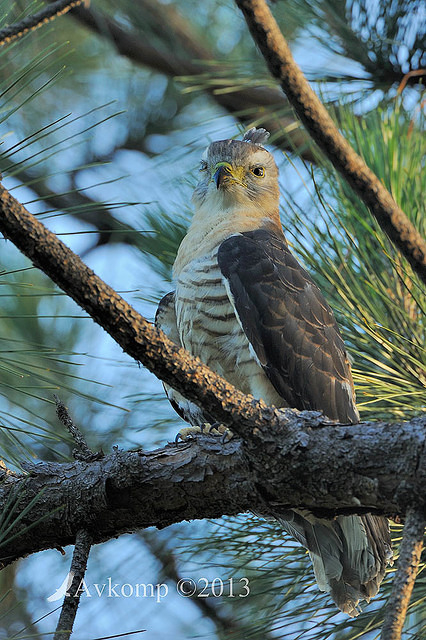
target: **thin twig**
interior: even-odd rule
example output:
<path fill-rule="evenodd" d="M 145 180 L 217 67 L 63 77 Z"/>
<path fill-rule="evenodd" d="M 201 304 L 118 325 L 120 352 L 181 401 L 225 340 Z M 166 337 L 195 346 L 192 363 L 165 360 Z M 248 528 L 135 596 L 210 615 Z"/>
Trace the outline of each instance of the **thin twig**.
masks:
<path fill-rule="evenodd" d="M 77 447 L 73 451 L 73 456 L 76 460 L 91 461 L 99 458 L 103 456 L 103 452 L 95 453 L 89 447 L 83 435 L 78 427 L 73 422 L 66 407 L 57 395 L 53 395 L 56 403 L 56 412 L 59 420 L 67 429 L 72 437 Z"/>
<path fill-rule="evenodd" d="M 328 158 L 374 215 L 380 226 L 408 260 L 412 267 L 426 284 L 426 242 L 394 200 L 378 178 L 369 168 L 339 131 L 322 103 L 314 92 L 293 58 L 289 47 L 267 5 L 265 0 L 236 0 L 236 3 L 243 13 L 253 38 L 263 55 L 271 73 L 279 82 L 289 101 L 310 134 Z"/>
<path fill-rule="evenodd" d="M 46 24 L 57 17 L 67 13 L 72 9 L 86 3 L 86 0 L 58 0 L 44 8 L 35 14 L 28 16 L 19 22 L 8 26 L 0 30 L 0 46 L 7 44 L 26 35 L 28 32 L 33 31 Z"/>
<path fill-rule="evenodd" d="M 418 69 L 412 70 L 406 73 L 403 77 L 398 87 L 397 93 L 400 95 L 411 78 L 416 77 L 426 76 L 426 69 L 422 68 L 423 69 Z"/>
<path fill-rule="evenodd" d="M 407 513 L 398 561 L 398 568 L 393 582 L 392 591 L 386 606 L 384 622 L 381 634 L 381 640 L 400 640 L 403 627 L 407 613 L 408 606 L 415 581 L 423 547 L 426 518 L 422 511 L 412 508 Z"/>
<path fill-rule="evenodd" d="M 80 600 L 80 596 L 82 591 L 81 586 L 86 570 L 88 558 L 92 542 L 90 535 L 84 530 L 79 530 L 76 536 L 75 545 L 69 574 L 70 586 L 66 593 L 53 640 L 68 640 L 71 635 Z"/>

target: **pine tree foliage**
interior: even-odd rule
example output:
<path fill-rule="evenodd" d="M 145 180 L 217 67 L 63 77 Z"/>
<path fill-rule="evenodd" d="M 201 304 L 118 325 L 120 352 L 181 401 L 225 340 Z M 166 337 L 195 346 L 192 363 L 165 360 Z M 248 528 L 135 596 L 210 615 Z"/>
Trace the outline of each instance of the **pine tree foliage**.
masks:
<path fill-rule="evenodd" d="M 190 218 L 190 200 L 198 157 L 210 139 L 239 135 L 242 125 L 236 121 L 242 110 L 228 111 L 214 99 L 246 87 L 275 89 L 233 3 L 121 1 L 93 8 L 167 57 L 200 63 L 199 73 L 168 74 L 116 54 L 107 31 L 96 35 L 69 16 L 0 50 L 0 167 L 13 192 L 46 221 L 71 220 L 70 234 L 86 233 L 88 256 L 121 247 L 132 255 L 136 270 L 148 262 L 156 287 L 141 286 L 139 301 L 151 300 L 151 316 L 157 299 L 170 288 L 171 265 Z M 285 156 L 277 147 L 275 154 L 282 171 L 282 220 L 292 248 L 322 288 L 339 319 L 352 358 L 359 406 L 364 418 L 410 417 L 425 409 L 425 304 L 420 282 L 374 222 L 369 213 L 318 154 L 314 169 L 292 154 Z M 346 136 L 384 183 L 420 231 L 426 232 L 423 206 L 421 89 L 418 84 L 424 23 L 422 3 L 390 0 L 293 0 L 273 6 L 281 27 L 298 52 L 311 80 L 333 106 L 335 117 Z M 358 619 L 347 621 L 316 588 L 309 560 L 302 549 L 283 536 L 278 524 L 243 515 L 210 523 L 190 523 L 161 532 L 143 532 L 142 539 L 160 577 L 173 585 L 177 577 L 208 575 L 212 590 L 214 577 L 250 579 L 250 598 L 211 598 L 207 607 L 197 604 L 199 619 L 180 637 L 330 640 L 378 639 L 391 575 L 376 598 Z M 52 394 L 57 392 L 80 407 L 80 414 L 100 415 L 124 396 L 116 392 L 128 378 L 129 363 L 114 363 L 115 356 L 96 361 L 101 385 L 93 379 L 91 334 L 76 307 L 3 240 L 0 261 L 0 459 L 17 464 L 28 456 L 57 459 L 70 455 L 69 441 L 54 419 Z M 142 443 L 137 430 L 162 425 L 160 442 L 180 427 L 157 386 L 153 391 L 141 385 L 141 390 L 130 389 L 124 401 L 133 412 L 108 433 L 97 423 L 90 437 L 97 447 L 123 442 Z M 32 625 L 46 603 L 34 611 L 31 579 L 24 587 L 20 606 L 10 599 L 10 590 L 25 572 L 25 563 L 14 572 L 0 575 L 0 627 L 13 628 L 17 638 L 54 629 L 54 621 Z M 420 640 L 425 634 L 424 568 L 422 564 L 404 633 L 404 640 Z M 3 24 L 9 24 L 39 9 L 44 4 L 0 2 Z M 94 583 L 106 566 L 120 574 L 121 559 L 112 553 L 93 565 Z M 313 68 L 305 51 L 310 48 L 323 56 L 324 64 Z M 6 535 L 13 518 L 13 514 L 1 514 L 0 535 Z M 132 630 L 142 627 L 140 608 L 132 609 Z M 258 109 L 250 106 L 243 115 L 257 125 Z M 273 117 L 292 115 L 287 106 L 270 110 Z M 130 167 L 137 167 L 137 175 L 114 183 Z M 394 527 L 396 549 L 402 530 Z M 136 551 L 121 549 L 122 559 Z M 121 629 L 127 629 L 122 608 Z"/>
<path fill-rule="evenodd" d="M 314 205 L 317 211 L 314 224 L 307 224 L 302 212 L 290 204 L 290 229 L 296 246 L 300 249 L 304 261 L 315 271 L 322 289 L 328 292 L 330 303 L 337 312 L 354 360 L 353 368 L 358 389 L 358 404 L 363 416 L 398 417 L 421 411 L 425 405 L 425 301 L 421 283 L 395 249 L 364 206 L 340 178 L 336 180 L 330 168 L 313 173 L 315 186 Z M 345 134 L 355 148 L 380 178 L 423 235 L 426 230 L 423 201 L 424 177 L 418 170 L 422 162 L 422 121 L 413 121 L 397 99 L 392 106 L 377 110 L 358 120 L 349 108 L 340 108 L 339 114 Z"/>
<path fill-rule="evenodd" d="M 294 250 L 309 269 L 337 313 L 352 358 L 359 408 L 363 417 L 385 418 L 415 415 L 424 410 L 426 398 L 425 369 L 425 312 L 422 286 L 406 262 L 402 260 L 364 206 L 330 168 L 326 166 L 312 172 L 315 190 L 307 195 L 310 201 L 302 207 L 284 188 L 283 225 Z M 279 631 L 279 637 L 286 638 L 378 638 L 383 620 L 383 606 L 390 591 L 391 579 L 385 581 L 379 597 L 356 620 L 341 619 L 325 595 L 318 592 L 314 584 L 310 564 L 303 550 L 285 540 L 277 525 L 261 524 L 242 516 L 225 524 L 221 520 L 213 534 L 199 544 L 183 545 L 191 557 L 210 551 L 209 567 L 219 550 L 229 561 L 217 563 L 239 576 L 242 567 L 252 569 L 251 582 L 255 594 L 269 594 L 268 605 L 261 598 L 249 604 L 264 614 L 241 637 L 260 637 L 270 631 Z M 413 119 L 396 101 L 392 109 L 388 108 L 369 113 L 361 122 L 348 106 L 338 109 L 345 132 L 357 150 L 375 170 L 420 230 L 425 221 L 422 203 L 424 177 L 418 169 L 422 163 L 421 122 Z M 424 628 L 422 621 L 426 615 L 422 593 L 424 583 L 421 574 L 415 586 L 412 609 L 416 611 L 407 622 L 407 638 L 421 638 Z M 393 536 L 396 548 L 402 529 L 395 527 Z M 245 613 L 236 610 L 232 615 L 242 623 Z M 170 243 L 170 233 L 166 233 L 165 242 Z M 224 526 L 230 527 L 224 536 Z"/>
<path fill-rule="evenodd" d="M 65 433 L 59 432 L 53 409 L 54 405 L 53 395 L 59 392 L 75 394 L 92 403 L 99 402 L 99 395 L 87 393 L 86 377 L 81 373 L 82 354 L 73 349 L 84 333 L 82 322 L 84 315 L 53 284 L 3 239 L 0 257 L 0 295 L 1 299 L 0 330 L 0 416 L 2 428 L 0 432 L 1 457 L 5 462 L 17 465 L 28 456 L 41 455 L 40 446 L 45 455 L 69 455 L 69 440 Z M 82 116 L 66 114 L 42 126 L 30 122 L 26 113 L 36 114 L 44 97 L 54 92 L 68 54 L 64 45 L 41 45 L 35 54 L 28 38 L 0 50 L 0 65 L 4 72 L 1 78 L 2 107 L 0 117 L 2 144 L 0 163 L 6 183 L 12 191 L 46 221 L 71 213 L 82 214 L 102 206 L 107 212 L 110 205 L 104 202 L 79 201 L 80 191 L 74 188 L 55 192 L 56 197 L 69 198 L 69 204 L 60 211 L 51 207 L 50 197 L 39 198 L 33 190 L 62 174 L 61 165 L 79 146 L 87 144 L 87 139 L 96 124 L 109 120 L 116 112 L 105 113 L 105 107 L 100 105 Z M 92 388 L 97 389 L 99 383 L 92 381 Z M 74 171 L 86 168 L 77 165 Z M 12 55 L 13 65 L 8 64 Z"/>

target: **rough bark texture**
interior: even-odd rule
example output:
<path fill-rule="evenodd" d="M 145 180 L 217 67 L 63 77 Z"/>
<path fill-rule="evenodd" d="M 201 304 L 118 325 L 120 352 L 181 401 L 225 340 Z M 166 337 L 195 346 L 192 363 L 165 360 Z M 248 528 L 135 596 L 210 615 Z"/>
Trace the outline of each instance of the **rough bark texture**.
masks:
<path fill-rule="evenodd" d="M 28 468 L 30 474 L 25 479 L 5 473 L 0 493 L 0 514 L 18 499 L 15 514 L 23 514 L 16 531 L 8 533 L 0 548 L 4 565 L 31 552 L 74 542 L 77 532 L 84 527 L 95 543 L 149 525 L 163 527 L 181 520 L 234 514 L 249 510 L 269 515 L 294 507 L 307 507 L 320 516 L 370 511 L 386 515 L 402 515 L 413 502 L 420 511 L 425 509 L 426 464 L 425 459 L 425 417 L 403 424 L 324 425 L 318 412 L 279 411 L 243 394 L 171 342 L 100 279 L 65 245 L 0 185 L 0 230 L 101 325 L 126 352 L 190 399 L 196 402 L 243 438 L 224 445 L 216 439 L 205 438 L 199 442 L 149 453 L 115 453 L 100 460 L 64 464 L 39 463 Z M 23 509 L 36 497 L 34 504 L 27 514 Z"/>
<path fill-rule="evenodd" d="M 161 379 L 180 391 L 184 396 L 203 406 L 207 412 L 214 415 L 217 421 L 227 424 L 242 436 L 245 425 L 250 425 L 253 419 L 261 419 L 264 412 L 269 415 L 265 403 L 248 398 L 242 393 L 210 370 L 199 360 L 191 356 L 183 349 L 179 348 L 134 309 L 90 269 L 60 240 L 0 185 L 0 229 L 33 263 L 47 274 L 55 283 L 81 306 L 99 325 L 103 327 L 128 354 L 140 362 Z"/>
<path fill-rule="evenodd" d="M 47 527 L 49 538 L 42 547 L 73 542 L 76 533 L 96 514 L 96 524 L 87 529 L 96 542 L 127 530 L 151 525 L 164 526 L 183 519 L 210 517 L 252 509 L 262 511 L 260 501 L 285 502 L 285 507 L 307 506 L 330 516 L 338 510 L 376 509 L 382 513 L 403 515 L 415 496 L 416 505 L 421 509 L 424 503 L 421 486 L 425 487 L 424 432 L 415 421 L 405 426 L 379 425 L 341 427 L 329 426 L 309 432 L 305 429 L 303 414 L 283 413 L 243 394 L 168 339 L 89 269 L 76 255 L 0 185 L 0 229 L 26 255 L 98 322 L 126 352 L 175 388 L 244 438 L 245 456 L 239 463 L 233 455 L 222 468 L 220 454 L 208 460 L 198 451 L 199 458 L 188 465 L 177 449 L 154 455 L 154 460 L 161 458 L 160 468 L 153 472 L 145 457 L 142 472 L 154 473 L 155 482 L 140 477 L 140 454 L 127 454 L 137 472 L 137 487 L 149 487 L 151 492 L 125 499 L 120 482 L 128 483 L 133 492 L 132 473 L 126 475 L 124 461 L 114 468 L 118 454 L 92 463 L 76 463 L 67 467 L 40 464 L 31 471 L 39 484 L 32 477 L 25 481 L 34 489 L 28 495 L 34 497 L 42 486 L 54 487 L 55 500 L 47 502 L 47 513 L 63 504 L 65 511 L 50 516 L 58 520 Z M 32 551 L 24 546 L 20 549 L 15 538 L 16 551 L 2 549 L 6 560 Z M 184 469 L 189 474 L 191 500 L 183 499 Z M 203 488 L 193 494 L 194 484 L 192 473 L 203 480 Z M 309 425 L 310 429 L 322 423 L 318 413 Z M 31 539 L 43 540 L 43 536 L 32 529 Z M 121 504 L 130 504 L 130 511 L 117 509 Z M 91 507 L 82 512 L 80 507 L 88 501 Z M 206 474 L 206 469 L 220 469 L 217 473 Z M 42 516 L 42 512 L 32 515 L 31 522 Z M 45 504 L 45 492 L 38 502 Z M 116 519 L 117 513 L 123 515 L 124 521 Z M 175 482 L 180 490 L 171 491 Z M 37 527 L 45 527 L 45 519 Z M 116 512 L 111 524 L 111 512 Z M 135 519 L 135 510 L 141 515 Z"/>
<path fill-rule="evenodd" d="M 240 441 L 231 442 L 223 447 L 220 439 L 209 437 L 201 447 L 198 443 L 174 445 L 152 452 L 126 452 L 118 451 L 94 462 L 48 463 L 40 462 L 26 467 L 28 475 L 21 478 L 8 476 L 0 485 L 0 513 L 4 513 L 17 502 L 14 518 L 36 497 L 34 506 L 0 545 L 0 562 L 5 565 L 20 557 L 42 549 L 74 544 L 77 532 L 84 527 L 95 544 L 125 533 L 153 525 L 162 528 L 178 521 L 233 514 L 249 509 L 252 503 L 259 507 L 256 496 L 252 496 L 253 486 L 252 475 L 244 458 Z"/>
<path fill-rule="evenodd" d="M 33 31 L 59 16 L 63 15 L 82 4 L 86 0 L 57 0 L 49 6 L 32 15 L 25 18 L 20 22 L 6 27 L 0 30 L 0 46 L 7 44 L 27 34 L 28 32 Z"/>
<path fill-rule="evenodd" d="M 426 242 L 412 224 L 377 177 L 356 153 L 339 131 L 325 108 L 308 83 L 292 56 L 290 49 L 268 7 L 265 0 L 235 0 L 243 13 L 254 40 L 263 54 L 272 75 L 279 81 L 284 92 L 311 136 L 336 168 L 351 186 L 355 192 L 370 209 L 381 227 L 400 250 L 420 277 L 426 283 Z"/>
<path fill-rule="evenodd" d="M 267 516 L 278 515 L 293 507 L 306 507 L 318 516 L 331 517 L 338 514 L 373 512 L 389 516 L 404 515 L 408 506 L 414 502 L 420 511 L 425 510 L 426 462 L 426 416 L 401 424 L 366 423 L 348 426 L 322 425 L 317 412 L 271 411 L 271 426 L 266 420 L 252 421 L 253 428 L 243 441 L 236 438 L 225 444 L 216 436 L 201 436 L 194 442 L 168 446 L 152 452 L 115 452 L 92 462 L 26 464 L 27 476 L 5 476 L 0 485 L 0 513 L 12 508 L 17 500 L 14 516 L 23 515 L 17 526 L 0 545 L 0 561 L 5 565 L 22 556 L 44 549 L 72 544 L 78 531 L 84 527 L 95 543 L 148 526 L 164 527 L 184 520 L 211 518 L 251 511 Z M 25 507 L 35 498 L 34 506 L 24 515 Z"/>

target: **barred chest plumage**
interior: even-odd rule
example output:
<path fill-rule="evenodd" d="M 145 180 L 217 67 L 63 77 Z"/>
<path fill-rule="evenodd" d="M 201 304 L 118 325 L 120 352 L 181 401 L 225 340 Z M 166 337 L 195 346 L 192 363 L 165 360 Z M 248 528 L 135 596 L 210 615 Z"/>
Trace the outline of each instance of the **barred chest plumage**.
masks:
<path fill-rule="evenodd" d="M 213 370 L 243 391 L 276 406 L 285 406 L 283 399 L 279 396 L 268 379 L 257 359 L 249 342 L 239 322 L 229 296 L 224 279 L 218 265 L 216 248 L 208 255 L 189 262 L 182 270 L 176 283 L 175 302 L 177 325 L 182 345 L 193 355 L 198 357 Z"/>

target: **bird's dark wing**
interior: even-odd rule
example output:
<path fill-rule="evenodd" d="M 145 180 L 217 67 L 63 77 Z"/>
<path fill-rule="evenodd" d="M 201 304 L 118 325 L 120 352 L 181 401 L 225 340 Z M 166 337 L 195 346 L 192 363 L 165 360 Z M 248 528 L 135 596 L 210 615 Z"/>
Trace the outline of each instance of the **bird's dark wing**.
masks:
<path fill-rule="evenodd" d="M 291 408 L 321 410 L 330 419 L 345 423 L 356 423 L 359 419 L 355 403 L 353 384 L 347 355 L 332 312 L 321 293 L 308 274 L 298 263 L 287 247 L 283 238 L 265 228 L 229 237 L 219 246 L 218 262 L 228 288 L 232 304 L 247 337 L 266 374 L 277 391 Z"/>

